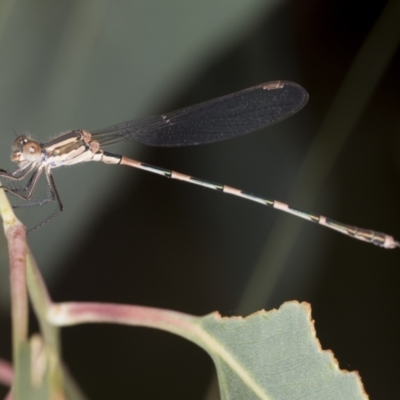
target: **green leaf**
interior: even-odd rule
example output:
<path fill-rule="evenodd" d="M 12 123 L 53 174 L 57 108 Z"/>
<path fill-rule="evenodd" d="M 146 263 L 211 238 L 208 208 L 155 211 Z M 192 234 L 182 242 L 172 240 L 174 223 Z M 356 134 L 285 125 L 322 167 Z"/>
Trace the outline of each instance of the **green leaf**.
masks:
<path fill-rule="evenodd" d="M 209 353 L 215 363 L 219 380 L 222 400 L 249 400 L 253 399 L 286 400 L 359 400 L 367 398 L 357 373 L 340 370 L 336 361 L 330 351 L 323 351 L 316 337 L 309 304 L 294 302 L 286 303 L 277 310 L 268 312 L 262 311 L 245 318 L 240 317 L 222 318 L 217 312 L 203 317 L 197 317 L 173 311 L 147 307 L 116 304 L 67 302 L 53 305 L 47 315 L 50 322 L 58 326 L 65 326 L 83 323 L 116 323 L 134 326 L 145 326 L 164 330 L 181 336 L 197 344 Z"/>
<path fill-rule="evenodd" d="M 222 318 L 217 314 L 212 314 L 200 319 L 198 328 L 202 331 L 196 342 L 210 354 L 216 366 L 222 400 L 249 399 L 289 400 L 293 399 L 312 400 L 352 400 L 368 398 L 357 373 L 340 370 L 335 359 L 330 351 L 323 351 L 316 337 L 309 305 L 305 303 L 289 302 L 281 306 L 279 310 L 273 310 L 269 312 L 261 311 L 246 318 L 237 317 Z"/>

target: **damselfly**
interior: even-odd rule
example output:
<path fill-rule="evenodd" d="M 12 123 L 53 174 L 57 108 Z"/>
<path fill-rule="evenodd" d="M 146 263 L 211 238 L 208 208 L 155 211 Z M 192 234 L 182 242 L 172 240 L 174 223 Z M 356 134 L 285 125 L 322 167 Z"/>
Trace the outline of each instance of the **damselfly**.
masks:
<path fill-rule="evenodd" d="M 24 135 L 17 137 L 13 146 L 11 159 L 18 164 L 18 169 L 12 172 L 0 171 L 0 177 L 16 181 L 20 181 L 30 176 L 26 185 L 21 188 L 1 186 L 7 191 L 24 200 L 30 200 L 40 176 L 44 172 L 50 191 L 50 196 L 38 202 L 28 202 L 27 205 L 39 205 L 56 200 L 58 207 L 57 212 L 38 225 L 35 229 L 48 222 L 64 209 L 50 170 L 58 167 L 90 161 L 99 161 L 108 164 L 121 164 L 148 171 L 168 178 L 180 180 L 240 197 L 283 211 L 330 228 L 354 238 L 386 248 L 400 247 L 400 243 L 394 240 L 391 236 L 378 232 L 340 223 L 323 216 L 297 210 L 282 202 L 257 196 L 229 186 L 207 181 L 166 169 L 154 166 L 104 151 L 103 148 L 124 140 L 131 140 L 148 145 L 172 147 L 204 144 L 228 139 L 258 130 L 280 121 L 294 114 L 304 106 L 308 99 L 308 94 L 302 87 L 294 83 L 285 81 L 275 81 L 256 86 L 225 96 L 165 114 L 124 122 L 98 131 L 75 130 L 64 133 L 53 139 L 43 143 L 39 143 Z"/>

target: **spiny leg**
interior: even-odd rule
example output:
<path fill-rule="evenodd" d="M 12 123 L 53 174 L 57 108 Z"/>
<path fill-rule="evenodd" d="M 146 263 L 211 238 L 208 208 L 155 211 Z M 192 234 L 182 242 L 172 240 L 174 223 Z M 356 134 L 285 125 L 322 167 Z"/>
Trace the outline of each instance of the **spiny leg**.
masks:
<path fill-rule="evenodd" d="M 63 205 L 60 198 L 57 190 L 51 173 L 50 168 L 45 168 L 45 174 L 46 178 L 50 191 L 50 197 L 41 201 L 33 202 L 23 205 L 17 205 L 13 208 L 22 208 L 31 206 L 40 205 L 53 201 L 57 201 L 58 209 L 44 221 L 32 228 L 27 231 L 27 234 L 37 229 L 51 220 L 57 216 L 63 209 Z M 21 189 L 15 189 L 4 187 L 2 188 L 8 192 L 23 200 L 29 200 L 31 197 L 39 179 L 43 171 L 43 168 L 38 168 L 31 177 L 25 187 Z M 20 180 L 24 178 L 34 168 L 30 167 L 27 171 L 24 171 L 24 175 L 20 177 L 16 177 L 10 174 L 0 174 L 2 176 L 9 178 L 13 180 Z"/>
<path fill-rule="evenodd" d="M 22 209 L 34 207 L 38 207 L 48 203 L 54 202 L 56 199 L 52 197 L 51 193 L 50 196 L 50 197 L 43 198 L 42 200 L 34 201 L 30 201 L 24 204 L 21 204 L 13 205 L 14 210 L 15 209 Z"/>
<path fill-rule="evenodd" d="M 26 165 L 10 173 L 4 170 L 0 170 L 0 178 L 3 177 L 7 179 L 14 180 L 18 181 L 23 179 L 31 172 L 36 168 L 36 164 L 26 164 Z"/>
<path fill-rule="evenodd" d="M 51 172 L 50 168 L 46 168 L 45 170 L 45 174 L 49 187 L 51 195 L 51 200 L 53 201 L 57 201 L 58 206 L 58 210 L 57 210 L 47 218 L 39 224 L 28 230 L 27 233 L 30 233 L 35 230 L 41 227 L 45 224 L 49 222 L 57 216 L 62 212 L 64 208 L 59 195 L 53 178 Z"/>
<path fill-rule="evenodd" d="M 38 169 L 38 171 L 32 175 L 27 184 L 24 188 L 20 189 L 15 189 L 4 186 L 0 186 L 1 187 L 8 192 L 24 200 L 29 200 L 32 194 L 34 189 L 41 174 Z M 12 175 L 17 172 L 21 172 L 25 167 L 10 173 L 3 174 L 0 170 L 0 177 L 5 177 L 10 179 L 13 181 L 17 181 L 21 180 L 27 176 L 35 167 L 35 165 L 28 165 L 29 167 L 22 175 L 18 176 Z M 54 196 L 50 194 L 50 197 L 43 199 L 39 201 L 33 201 L 22 204 L 13 205 L 13 209 L 27 208 L 29 207 L 40 206 L 55 200 Z M 28 191 L 28 194 L 23 193 Z"/>
<path fill-rule="evenodd" d="M 33 174 L 29 180 L 26 186 L 22 188 L 16 189 L 9 188 L 2 186 L 3 189 L 8 192 L 23 200 L 28 200 L 30 199 L 35 188 L 37 184 L 38 180 L 41 175 L 42 171 L 42 168 L 38 168 Z M 16 178 L 13 180 L 19 180 L 24 179 L 22 178 Z M 28 174 L 24 174 L 24 178 L 27 175 Z"/>

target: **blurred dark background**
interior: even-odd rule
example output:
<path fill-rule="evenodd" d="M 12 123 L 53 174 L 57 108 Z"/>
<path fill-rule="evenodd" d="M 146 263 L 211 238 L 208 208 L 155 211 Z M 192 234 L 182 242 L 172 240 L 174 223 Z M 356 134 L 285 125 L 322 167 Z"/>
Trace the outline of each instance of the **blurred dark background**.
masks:
<path fill-rule="evenodd" d="M 157 149 L 129 143 L 108 149 L 145 162 L 237 187 L 345 222 L 389 233 L 400 239 L 399 186 L 400 181 L 399 52 L 386 59 L 387 66 L 367 96 L 364 107 L 326 177 L 312 196 L 313 176 L 326 168 L 330 146 L 303 178 L 304 161 L 336 99 L 367 40 L 383 40 L 373 30 L 382 14 L 396 1 L 249 1 L 66 1 L 53 2 L 44 0 L 30 4 L 22 1 L 4 2 L 0 7 L 0 90 L 1 168 L 12 168 L 8 153 L 15 134 L 30 131 L 39 141 L 70 128 L 98 129 L 125 120 L 168 111 L 242 89 L 263 82 L 280 79 L 296 81 L 310 93 L 310 103 L 299 114 L 264 131 L 218 144 L 176 149 Z M 331 349 L 344 369 L 359 371 L 370 398 L 398 399 L 399 393 L 399 272 L 400 250 L 386 250 L 359 242 L 324 228 L 236 198 L 126 168 L 92 164 L 53 172 L 65 209 L 63 215 L 28 237 L 54 301 L 95 301 L 146 305 L 202 315 L 218 310 L 224 315 L 246 315 L 261 308 L 270 309 L 292 299 L 311 302 L 318 336 L 324 349 Z M 204 399 L 214 372 L 210 358 L 196 346 L 170 334 L 148 329 L 106 325 L 83 325 L 62 330 L 64 360 L 89 398 Z M 0 357 L 10 360 L 11 353 L 6 242 L 1 238 L 1 282 Z M 53 209 L 43 207 L 18 214 L 29 227 Z M 354 76 L 368 79 L 382 55 L 376 52 Z M 354 117 L 346 106 L 330 129 L 343 126 Z M 341 92 L 349 105 L 359 101 L 358 91 Z"/>

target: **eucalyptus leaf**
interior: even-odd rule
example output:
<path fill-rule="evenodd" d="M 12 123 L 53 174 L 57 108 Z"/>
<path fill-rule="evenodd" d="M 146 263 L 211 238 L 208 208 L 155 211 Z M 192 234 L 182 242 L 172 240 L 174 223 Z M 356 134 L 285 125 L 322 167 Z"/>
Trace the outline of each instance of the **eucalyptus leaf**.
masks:
<path fill-rule="evenodd" d="M 222 400 L 256 399 L 283 400 L 299 399 L 306 400 L 345 400 L 367 399 L 361 380 L 356 372 L 341 371 L 331 351 L 323 351 L 315 334 L 310 307 L 307 303 L 289 302 L 281 306 L 279 310 L 261 311 L 244 318 L 239 317 L 223 318 L 216 313 L 204 317 L 199 320 L 199 326 L 203 332 L 199 344 L 210 354 L 216 366 Z"/>

